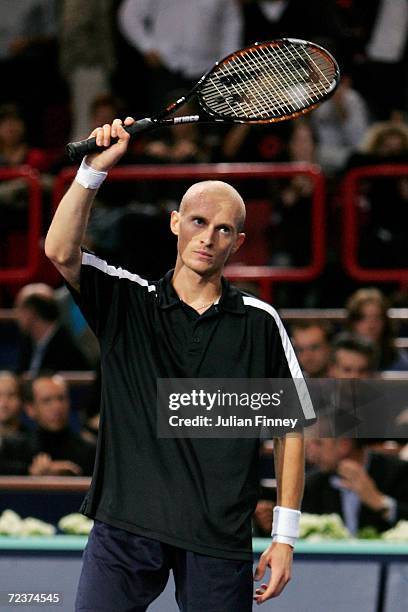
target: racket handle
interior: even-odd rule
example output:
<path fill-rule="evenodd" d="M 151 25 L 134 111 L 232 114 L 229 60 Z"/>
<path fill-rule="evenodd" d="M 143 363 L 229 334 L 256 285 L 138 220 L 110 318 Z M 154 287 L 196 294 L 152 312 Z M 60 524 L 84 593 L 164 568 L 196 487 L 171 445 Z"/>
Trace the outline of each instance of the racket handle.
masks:
<path fill-rule="evenodd" d="M 66 147 L 67 154 L 72 161 L 78 161 L 87 154 L 102 151 L 107 147 L 97 145 L 95 136 L 85 140 L 69 143 Z M 156 127 L 154 122 L 149 118 L 144 118 L 129 126 L 125 126 L 125 130 L 132 135 L 153 129 Z M 112 139 L 112 143 L 115 142 L 116 139 Z"/>

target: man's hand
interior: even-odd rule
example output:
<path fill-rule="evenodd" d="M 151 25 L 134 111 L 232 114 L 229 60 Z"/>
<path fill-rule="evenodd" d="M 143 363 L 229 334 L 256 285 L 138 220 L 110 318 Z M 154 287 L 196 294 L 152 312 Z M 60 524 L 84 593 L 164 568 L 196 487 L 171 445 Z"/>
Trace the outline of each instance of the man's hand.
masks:
<path fill-rule="evenodd" d="M 383 495 L 378 489 L 374 481 L 368 474 L 366 470 L 362 465 L 355 461 L 350 459 L 345 459 L 340 462 L 337 471 L 342 479 L 342 486 L 353 491 L 358 494 L 362 502 L 373 510 L 377 511 L 381 509 L 383 505 Z"/>
<path fill-rule="evenodd" d="M 130 138 L 130 134 L 125 130 L 120 119 L 115 119 L 112 124 L 106 124 L 102 127 L 95 128 L 92 132 L 89 137 L 95 137 L 97 145 L 105 147 L 104 151 L 87 155 L 85 160 L 90 166 L 99 171 L 108 171 L 119 162 L 127 150 Z M 125 127 L 134 124 L 134 119 L 128 116 L 124 122 Z M 111 144 L 111 138 L 118 139 L 114 144 Z"/>
<path fill-rule="evenodd" d="M 272 543 L 262 554 L 256 569 L 254 577 L 254 581 L 261 581 L 268 565 L 271 569 L 271 574 L 269 584 L 263 583 L 260 588 L 256 589 L 254 599 L 258 605 L 271 598 L 279 596 L 282 591 L 291 578 L 291 574 L 293 557 L 293 549 L 290 545 L 281 543 Z"/>
<path fill-rule="evenodd" d="M 34 457 L 29 469 L 29 474 L 34 476 L 47 475 L 72 475 L 77 476 L 82 473 L 82 469 L 76 464 L 67 460 L 53 460 L 47 453 L 40 453 Z"/>

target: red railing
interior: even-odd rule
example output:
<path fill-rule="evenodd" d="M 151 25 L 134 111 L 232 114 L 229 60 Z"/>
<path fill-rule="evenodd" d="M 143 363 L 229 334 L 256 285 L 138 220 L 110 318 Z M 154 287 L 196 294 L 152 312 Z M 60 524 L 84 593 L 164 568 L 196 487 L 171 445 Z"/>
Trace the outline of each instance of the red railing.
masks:
<path fill-rule="evenodd" d="M 233 265 L 227 267 L 226 275 L 233 280 L 248 280 L 257 282 L 260 287 L 260 294 L 263 299 L 271 300 L 272 283 L 289 281 L 304 282 L 315 279 L 323 270 L 325 263 L 326 242 L 325 237 L 325 179 L 318 166 L 305 163 L 294 163 L 280 164 L 266 163 L 232 164 L 223 163 L 219 164 L 172 165 L 162 166 L 147 165 L 116 168 L 109 173 L 108 180 L 117 181 L 178 180 L 182 179 L 203 180 L 213 179 L 230 180 L 274 179 L 287 178 L 301 175 L 309 177 L 314 184 L 311 209 L 311 261 L 309 265 L 302 267 L 285 267 Z M 73 180 L 76 171 L 68 167 L 60 173 L 56 181 L 53 198 L 55 208 L 64 193 L 67 183 Z"/>
<path fill-rule="evenodd" d="M 358 193 L 360 181 L 368 177 L 393 177 L 408 176 L 408 164 L 383 164 L 379 165 L 354 168 L 348 172 L 343 182 L 344 195 L 342 241 L 342 262 L 347 273 L 357 281 L 382 283 L 391 282 L 397 282 L 403 287 L 408 286 L 408 267 L 391 269 L 368 268 L 361 266 L 358 260 L 359 229 L 358 210 Z"/>
<path fill-rule="evenodd" d="M 21 266 L 0 268 L 0 282 L 9 284 L 29 282 L 38 272 L 40 259 L 40 245 L 42 222 L 42 189 L 38 172 L 27 166 L 23 166 L 13 169 L 0 169 L 0 181 L 19 179 L 23 179 L 27 183 L 28 191 L 28 210 L 27 252 L 26 264 Z"/>

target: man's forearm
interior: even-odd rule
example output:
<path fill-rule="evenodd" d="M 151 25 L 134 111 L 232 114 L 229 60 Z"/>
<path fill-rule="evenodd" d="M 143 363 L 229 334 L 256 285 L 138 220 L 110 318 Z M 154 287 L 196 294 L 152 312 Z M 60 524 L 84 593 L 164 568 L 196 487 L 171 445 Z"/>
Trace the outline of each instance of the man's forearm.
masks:
<path fill-rule="evenodd" d="M 45 244 L 45 251 L 47 256 L 56 263 L 63 264 L 69 263 L 80 254 L 80 248 L 83 241 L 87 226 L 91 207 L 97 190 L 86 189 L 78 183 L 74 181 L 62 199 L 55 214 L 47 234 Z"/>
<path fill-rule="evenodd" d="M 302 434 L 291 434 L 281 438 L 274 438 L 274 458 L 277 483 L 277 505 L 288 508 L 299 509 L 301 504 L 304 486 L 305 461 L 304 440 Z"/>
<path fill-rule="evenodd" d="M 66 280 L 79 291 L 81 261 L 82 257 L 81 248 L 86 230 L 92 204 L 97 190 L 85 188 L 75 180 L 61 201 L 55 214 L 47 234 L 45 244 L 45 253 Z"/>
<path fill-rule="evenodd" d="M 274 455 L 277 483 L 277 505 L 274 509 L 274 514 L 272 534 L 272 542 L 261 556 L 254 577 L 257 581 L 263 578 L 267 565 L 271 567 L 271 573 L 268 586 L 262 585 L 256 591 L 255 599 L 259 605 L 271 597 L 278 596 L 290 579 L 293 554 L 293 548 L 299 533 L 299 512 L 304 486 L 304 442 L 302 434 L 290 434 L 282 438 L 274 438 Z"/>
<path fill-rule="evenodd" d="M 81 261 L 81 252 L 80 248 L 85 234 L 90 211 L 97 189 L 106 177 L 108 171 L 116 165 L 126 152 L 130 136 L 124 126 L 131 126 L 134 122 L 134 118 L 127 117 L 123 125 L 121 119 L 115 119 L 111 125 L 106 124 L 102 127 L 97 128 L 89 135 L 96 138 L 96 143 L 99 148 L 97 152 L 86 156 L 73 183 L 63 198 L 55 214 L 47 235 L 45 243 L 45 252 L 66 279 L 75 287 L 79 288 L 79 277 Z"/>

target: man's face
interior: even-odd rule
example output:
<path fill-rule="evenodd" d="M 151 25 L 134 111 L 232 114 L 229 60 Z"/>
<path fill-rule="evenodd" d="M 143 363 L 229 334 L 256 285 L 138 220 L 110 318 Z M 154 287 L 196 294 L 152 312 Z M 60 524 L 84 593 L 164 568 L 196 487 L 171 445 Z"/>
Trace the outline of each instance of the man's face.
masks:
<path fill-rule="evenodd" d="M 33 384 L 33 402 L 31 408 L 30 414 L 43 429 L 54 432 L 62 430 L 68 424 L 69 410 L 69 401 L 66 386 L 63 380 L 57 377 L 48 378 L 44 377 L 36 380 Z"/>
<path fill-rule="evenodd" d="M 21 401 L 17 383 L 12 376 L 0 376 L 0 425 L 6 426 L 14 422 L 19 417 L 21 409 Z"/>
<path fill-rule="evenodd" d="M 178 236 L 178 259 L 185 266 L 201 276 L 210 276 L 221 271 L 230 255 L 238 250 L 244 239 L 244 234 L 238 231 L 239 217 L 240 210 L 238 202 L 228 190 L 218 187 L 204 187 L 194 191 L 185 203 L 179 212 L 172 211 L 171 228 L 174 234 Z"/>
<path fill-rule="evenodd" d="M 384 326 L 384 322 L 381 310 L 377 303 L 366 303 L 361 309 L 361 318 L 353 323 L 353 331 L 358 335 L 375 343 L 380 341 Z"/>
<path fill-rule="evenodd" d="M 326 339 L 323 330 L 318 327 L 311 327 L 306 329 L 295 329 L 293 333 L 293 342 L 302 370 L 307 373 L 310 377 L 314 377 L 325 376 L 329 361 L 330 355 L 330 345 Z"/>
<path fill-rule="evenodd" d="M 368 357 L 358 352 L 345 349 L 337 349 L 334 356 L 334 361 L 330 369 L 330 374 L 333 378 L 340 379 L 362 379 L 367 378 L 370 374 L 370 366 Z"/>

